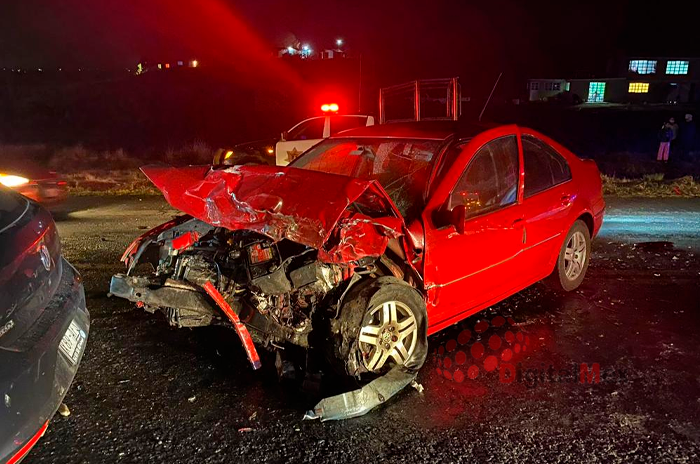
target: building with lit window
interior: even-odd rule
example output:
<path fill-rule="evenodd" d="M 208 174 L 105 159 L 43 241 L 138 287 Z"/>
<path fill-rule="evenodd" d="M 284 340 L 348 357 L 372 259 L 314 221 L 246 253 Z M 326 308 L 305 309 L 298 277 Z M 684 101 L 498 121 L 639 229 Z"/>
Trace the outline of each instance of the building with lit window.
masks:
<path fill-rule="evenodd" d="M 529 97 L 530 101 L 544 100 L 553 97 L 562 92 L 569 90 L 569 82 L 564 79 L 531 79 L 528 84 Z"/>
<path fill-rule="evenodd" d="M 658 104 L 669 103 L 700 103 L 700 58 L 640 57 L 630 57 L 615 64 L 609 77 L 578 79 L 530 79 L 527 88 L 530 101 L 547 100 L 564 91 L 576 96 L 582 101 L 592 103 L 654 103 Z M 558 91 L 551 87 L 553 83 L 557 83 Z"/>

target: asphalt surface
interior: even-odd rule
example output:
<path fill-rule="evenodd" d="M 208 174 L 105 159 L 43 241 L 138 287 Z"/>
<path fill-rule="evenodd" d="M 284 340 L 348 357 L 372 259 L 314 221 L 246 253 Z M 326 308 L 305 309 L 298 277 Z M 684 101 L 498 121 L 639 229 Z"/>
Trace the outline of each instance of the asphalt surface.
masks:
<path fill-rule="evenodd" d="M 700 258 L 700 200 L 611 201 L 603 231 L 594 244 L 592 263 L 580 290 L 561 296 L 538 284 L 430 339 L 432 354 L 418 377 L 424 392 L 409 388 L 367 416 L 343 422 L 325 423 L 302 421 L 303 414 L 319 397 L 277 380 L 271 357 L 264 355 L 262 371 L 252 372 L 233 331 L 223 328 L 177 329 L 121 300 L 107 297 L 110 275 L 122 270 L 118 256 L 135 236 L 169 218 L 172 212 L 160 198 L 74 198 L 73 211 L 58 224 L 66 256 L 82 273 L 93 323 L 85 356 L 66 402 L 73 414 L 65 418 L 57 415 L 26 463 L 137 462 L 491 462 L 700 462 Z M 602 380 L 596 384 L 580 382 L 580 363 L 601 368 Z"/>

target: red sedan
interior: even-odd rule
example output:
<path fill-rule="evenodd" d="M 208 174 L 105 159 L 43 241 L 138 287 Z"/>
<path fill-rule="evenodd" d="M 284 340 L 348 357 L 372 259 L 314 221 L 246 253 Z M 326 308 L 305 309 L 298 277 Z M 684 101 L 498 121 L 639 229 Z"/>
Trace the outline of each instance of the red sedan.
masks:
<path fill-rule="evenodd" d="M 321 351 L 339 372 L 361 379 L 375 379 L 367 388 L 389 396 L 411 380 L 426 358 L 427 336 L 455 323 L 543 279 L 568 292 L 580 286 L 589 264 L 591 240 L 601 228 L 605 206 L 599 172 L 594 162 L 580 159 L 543 134 L 513 125 L 488 129 L 438 121 L 372 126 L 347 131 L 318 143 L 287 167 L 255 166 L 168 168 L 144 168 L 145 174 L 162 190 L 170 204 L 187 214 L 136 239 L 124 256 L 129 272 L 113 276 L 111 292 L 151 311 L 161 309 L 172 325 L 192 327 L 229 319 L 243 342 L 254 369 L 261 365 L 253 341 L 273 349 L 291 344 Z M 318 403 L 315 415 L 327 419 L 363 414 L 377 404 L 376 396 L 363 389 Z M 135 271 L 138 261 L 152 263 L 155 274 L 139 275 Z"/>

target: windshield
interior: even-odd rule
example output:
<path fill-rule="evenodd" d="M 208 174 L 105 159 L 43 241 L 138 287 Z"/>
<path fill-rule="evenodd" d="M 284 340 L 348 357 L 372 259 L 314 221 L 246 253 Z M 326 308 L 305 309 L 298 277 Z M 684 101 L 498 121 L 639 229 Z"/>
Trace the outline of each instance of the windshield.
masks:
<path fill-rule="evenodd" d="M 382 138 L 378 139 L 364 138 L 353 139 L 340 138 L 326 140 L 310 149 L 290 165 L 294 167 L 342 175 L 369 180 L 377 180 L 387 192 L 403 216 L 408 219 L 420 213 L 422 206 L 423 195 L 433 164 L 443 142 L 439 140 L 392 139 Z"/>

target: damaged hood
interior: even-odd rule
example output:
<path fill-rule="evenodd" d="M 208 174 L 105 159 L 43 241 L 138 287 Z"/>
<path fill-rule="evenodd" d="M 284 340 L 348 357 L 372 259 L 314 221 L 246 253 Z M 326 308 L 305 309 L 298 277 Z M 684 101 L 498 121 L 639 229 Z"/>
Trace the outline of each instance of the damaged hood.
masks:
<path fill-rule="evenodd" d="M 266 166 L 233 166 L 227 169 L 199 166 L 180 168 L 165 166 L 147 166 L 140 169 L 162 193 L 171 206 L 214 226 L 235 230 L 251 230 L 265 235 L 276 241 L 285 238 L 319 250 L 319 260 L 327 262 L 346 262 L 369 256 L 379 256 L 384 252 L 389 239 L 402 235 L 403 218 L 378 182 L 290 167 Z"/>

